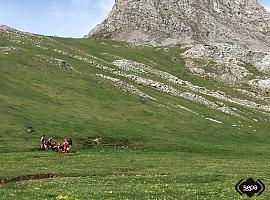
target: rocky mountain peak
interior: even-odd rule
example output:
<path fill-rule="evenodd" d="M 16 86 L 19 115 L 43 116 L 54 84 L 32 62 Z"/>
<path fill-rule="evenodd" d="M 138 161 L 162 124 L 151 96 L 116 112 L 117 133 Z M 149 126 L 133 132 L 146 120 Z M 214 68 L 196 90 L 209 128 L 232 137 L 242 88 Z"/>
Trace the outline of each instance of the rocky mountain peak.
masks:
<path fill-rule="evenodd" d="M 87 35 L 87 37 L 95 36 L 130 42 L 137 44 L 166 45 L 180 43 L 187 43 L 222 42 L 239 44 L 252 49 L 267 50 L 270 46 L 270 13 L 260 5 L 257 0 L 116 0 L 113 8 L 108 18 L 100 24 Z"/>

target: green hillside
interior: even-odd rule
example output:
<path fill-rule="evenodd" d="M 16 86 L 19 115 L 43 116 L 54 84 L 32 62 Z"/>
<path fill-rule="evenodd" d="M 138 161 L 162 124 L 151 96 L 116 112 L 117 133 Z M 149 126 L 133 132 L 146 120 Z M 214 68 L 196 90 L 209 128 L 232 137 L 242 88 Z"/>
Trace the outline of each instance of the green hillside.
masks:
<path fill-rule="evenodd" d="M 24 182 L 9 183 L 0 186 L 0 199 L 61 199 L 59 195 L 66 196 L 71 199 L 241 199 L 234 189 L 235 184 L 241 179 L 258 178 L 268 185 L 270 184 L 270 155 L 269 151 L 270 137 L 270 112 L 245 106 L 210 96 L 197 91 L 191 92 L 213 104 L 218 108 L 211 108 L 203 103 L 197 102 L 186 98 L 189 88 L 166 80 L 160 73 L 168 73 L 194 85 L 204 87 L 212 91 L 221 91 L 233 98 L 250 100 L 257 104 L 263 103 L 236 92 L 233 88 L 213 80 L 194 76 L 187 70 L 185 60 L 180 54 L 184 51 L 180 46 L 151 48 L 147 47 L 132 47 L 127 44 L 108 40 L 51 38 L 24 34 L 13 30 L 9 30 L 0 34 L 0 151 L 1 159 L 0 178 L 4 179 L 31 174 L 54 174 L 62 178 Z M 73 138 L 74 142 L 71 155 L 64 155 L 39 151 L 39 139 L 42 134 L 60 141 L 65 137 Z M 154 71 L 145 73 L 131 68 L 126 70 L 112 63 L 117 60 L 134 61 L 150 67 Z M 161 91 L 159 86 L 154 87 L 138 81 L 134 76 L 164 84 L 167 88 L 171 87 L 178 91 L 179 96 Z M 93 146 L 91 138 L 101 138 L 102 144 Z M 267 190 L 257 199 L 269 199 L 270 194 Z M 29 126 L 34 127 L 35 132 L 30 134 L 25 131 Z M 231 114 L 217 110 L 225 107 L 230 110 Z"/>

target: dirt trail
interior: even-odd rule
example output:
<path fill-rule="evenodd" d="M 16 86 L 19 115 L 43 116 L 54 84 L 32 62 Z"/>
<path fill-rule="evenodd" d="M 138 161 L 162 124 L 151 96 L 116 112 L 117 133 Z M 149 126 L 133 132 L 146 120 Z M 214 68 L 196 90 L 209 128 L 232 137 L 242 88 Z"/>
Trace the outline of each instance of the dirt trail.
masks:
<path fill-rule="evenodd" d="M 38 174 L 34 175 L 30 175 L 20 176 L 12 178 L 6 179 L 0 179 L 0 185 L 7 184 L 5 183 L 17 182 L 21 181 L 36 180 L 45 179 L 54 178 L 58 178 L 62 177 L 57 175 L 51 174 Z"/>

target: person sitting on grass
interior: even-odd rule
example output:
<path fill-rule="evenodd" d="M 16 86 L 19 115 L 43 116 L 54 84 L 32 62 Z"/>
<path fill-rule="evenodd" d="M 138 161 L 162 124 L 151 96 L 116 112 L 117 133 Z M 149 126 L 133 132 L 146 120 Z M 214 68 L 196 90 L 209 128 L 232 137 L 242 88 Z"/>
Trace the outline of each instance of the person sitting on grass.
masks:
<path fill-rule="evenodd" d="M 58 140 L 57 144 L 57 148 L 56 149 L 59 153 L 61 149 L 61 144 Z"/>
<path fill-rule="evenodd" d="M 54 151 L 58 151 L 58 149 L 56 143 L 57 142 L 52 142 L 51 145 L 51 149 Z"/>
<path fill-rule="evenodd" d="M 65 138 L 63 143 L 61 144 L 60 148 L 60 152 L 63 153 L 67 153 L 69 150 L 70 149 L 68 140 Z"/>
<path fill-rule="evenodd" d="M 72 139 L 71 138 L 66 142 L 68 143 L 66 151 L 69 152 L 70 152 L 70 151 L 72 144 Z"/>
<path fill-rule="evenodd" d="M 63 153 L 66 153 L 69 145 L 68 142 L 68 141 L 65 137 L 63 144 Z"/>
<path fill-rule="evenodd" d="M 52 142 L 52 137 L 50 137 L 47 142 L 47 149 L 49 149 L 50 151 Z"/>
<path fill-rule="evenodd" d="M 49 151 L 51 150 L 62 153 L 68 153 L 70 150 L 72 144 L 72 140 L 71 138 L 68 140 L 65 138 L 63 143 L 58 142 L 56 143 L 57 142 L 52 142 L 52 137 L 51 137 L 47 140 L 45 137 L 45 135 L 43 135 L 40 140 L 40 148 L 43 150 L 49 150 Z"/>
<path fill-rule="evenodd" d="M 42 137 L 40 139 L 40 146 L 41 150 L 45 150 L 45 145 L 46 147 L 45 143 L 45 139 L 46 141 L 45 136 L 46 135 L 42 135 Z"/>

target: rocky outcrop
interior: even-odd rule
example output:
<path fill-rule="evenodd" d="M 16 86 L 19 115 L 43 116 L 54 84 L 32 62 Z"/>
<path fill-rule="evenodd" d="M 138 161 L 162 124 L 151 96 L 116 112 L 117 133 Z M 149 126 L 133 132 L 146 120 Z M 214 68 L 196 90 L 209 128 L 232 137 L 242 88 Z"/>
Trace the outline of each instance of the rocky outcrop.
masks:
<path fill-rule="evenodd" d="M 270 46 L 270 13 L 259 4 L 257 0 L 212 0 L 208 1 L 204 0 L 127 0 L 116 0 L 115 4 L 108 18 L 100 24 L 87 35 L 87 37 L 98 36 L 104 38 L 108 38 L 131 42 L 137 44 L 163 45 L 181 43 L 189 43 L 220 42 L 240 45 L 255 50 L 268 50 Z"/>
<path fill-rule="evenodd" d="M 39 62 L 43 62 L 47 63 L 51 65 L 53 65 L 62 70 L 67 70 L 67 71 L 71 70 L 75 70 L 73 66 L 66 61 L 62 59 L 52 57 L 48 57 L 40 55 L 38 55 L 36 56 L 40 59 L 38 59 Z"/>
<path fill-rule="evenodd" d="M 97 76 L 110 81 L 116 84 L 115 85 L 115 86 L 120 89 L 126 93 L 130 93 L 136 95 L 137 95 L 143 98 L 148 99 L 155 101 L 156 99 L 146 94 L 138 89 L 132 85 L 126 83 L 117 78 L 112 78 L 112 77 L 101 74 L 96 74 L 96 76 Z"/>
<path fill-rule="evenodd" d="M 17 31 L 16 30 L 9 27 L 5 25 L 0 25 L 0 32 L 1 34 L 11 32 Z"/>
<path fill-rule="evenodd" d="M 267 53 L 263 58 L 256 63 L 255 64 L 255 65 L 259 70 L 263 72 L 268 73 L 270 74 L 270 53 Z"/>
<path fill-rule="evenodd" d="M 255 79 L 250 81 L 249 80 L 249 84 L 252 88 L 253 87 L 258 90 L 264 90 L 268 95 L 269 97 L 270 91 L 270 79 L 260 80 L 262 79 Z"/>
<path fill-rule="evenodd" d="M 7 55 L 8 55 L 17 50 L 15 47 L 12 47 L 0 46 L 0 54 Z"/>
<path fill-rule="evenodd" d="M 218 109 L 222 108 L 214 108 L 217 106 L 212 104 L 208 102 L 199 96 L 200 95 L 204 95 L 208 96 L 213 97 L 222 101 L 237 104 L 246 107 L 260 110 L 270 112 L 270 107 L 268 104 L 264 105 L 258 104 L 254 102 L 249 100 L 230 97 L 230 96 L 223 92 L 210 90 L 206 88 L 195 85 L 187 81 L 182 80 L 179 78 L 167 72 L 155 69 L 149 66 L 144 65 L 144 64 L 128 60 L 117 60 L 111 63 L 123 70 L 133 72 L 147 74 L 152 74 L 157 76 L 168 82 L 186 89 L 193 92 L 188 94 L 186 93 L 180 93 L 174 88 L 159 82 L 142 78 L 138 78 L 138 76 L 131 77 L 115 71 L 113 72 L 114 74 L 126 77 L 134 81 L 139 84 L 140 84 L 157 89 L 157 90 L 165 92 L 169 94 L 191 100 L 198 103 L 206 105 L 212 108 Z M 269 80 L 253 80 L 248 83 L 257 89 L 262 89 L 265 91 L 269 90 L 270 82 Z M 263 100 L 262 96 L 259 100 Z M 231 111 L 227 112 L 231 114 Z M 258 99 L 260 97 L 257 95 Z M 199 95 L 195 95 L 197 93 Z M 234 108 L 231 109 L 234 110 Z"/>
<path fill-rule="evenodd" d="M 208 1 L 202 0 L 124 0 L 116 0 L 115 4 L 108 18 L 91 31 L 86 37 L 98 37 L 130 42 L 136 45 L 144 45 L 161 46 L 181 43 L 184 50 L 183 56 L 187 58 L 187 67 L 193 74 L 222 82 L 231 86 L 239 86 L 245 84 L 255 84 L 253 88 L 257 88 L 263 92 L 268 91 L 264 84 L 257 84 L 270 77 L 256 77 L 261 74 L 270 75 L 270 13 L 260 5 L 257 0 L 212 0 Z M 210 72 L 191 63 L 196 59 L 216 63 L 212 71 Z M 250 64 L 259 72 L 254 74 L 247 68 Z M 205 68 L 209 68 L 209 63 L 207 63 Z M 250 81 L 255 78 L 257 81 Z"/>

